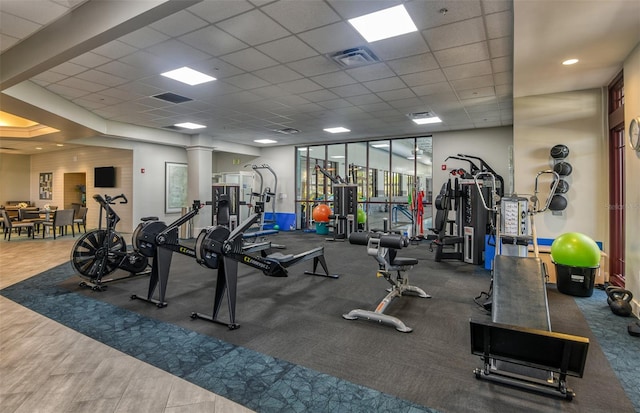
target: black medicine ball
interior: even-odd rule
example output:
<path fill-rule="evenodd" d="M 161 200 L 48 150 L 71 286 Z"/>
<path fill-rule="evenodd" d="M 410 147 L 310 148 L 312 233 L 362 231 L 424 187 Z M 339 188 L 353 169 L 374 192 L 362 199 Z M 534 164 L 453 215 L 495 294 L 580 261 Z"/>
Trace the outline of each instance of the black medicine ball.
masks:
<path fill-rule="evenodd" d="M 566 176 L 570 175 L 572 171 L 572 167 L 570 163 L 563 161 L 561 161 L 554 165 L 554 170 L 558 175 L 562 176 Z"/>
<path fill-rule="evenodd" d="M 553 211 L 561 211 L 567 208 L 567 201 L 565 197 L 557 194 L 553 196 L 551 201 L 549 205 L 549 209 Z"/>
<path fill-rule="evenodd" d="M 550 153 L 551 157 L 555 159 L 562 159 L 566 158 L 569 154 L 569 149 L 566 145 L 558 144 L 560 145 L 556 145 L 551 148 Z"/>
<path fill-rule="evenodd" d="M 569 184 L 566 180 L 560 179 L 554 193 L 557 194 L 563 194 L 569 191 Z M 553 188 L 553 181 L 550 185 L 550 188 Z"/>

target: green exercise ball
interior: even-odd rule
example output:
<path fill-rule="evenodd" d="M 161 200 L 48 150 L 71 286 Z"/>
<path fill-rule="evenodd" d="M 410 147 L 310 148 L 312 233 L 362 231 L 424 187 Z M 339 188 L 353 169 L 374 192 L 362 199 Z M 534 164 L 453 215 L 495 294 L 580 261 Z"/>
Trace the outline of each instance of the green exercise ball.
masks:
<path fill-rule="evenodd" d="M 365 210 L 359 209 L 357 211 L 357 222 L 358 224 L 362 224 L 366 223 L 367 217 Z"/>
<path fill-rule="evenodd" d="M 598 246 L 594 240 L 583 234 L 575 232 L 570 232 L 561 235 L 554 240 L 551 246 L 551 254 L 552 258 L 555 263 L 567 266 L 589 268 L 594 268 L 599 266 L 600 258 L 601 254 Z"/>
<path fill-rule="evenodd" d="M 273 227 L 274 230 L 278 231 L 280 229 L 279 225 L 275 224 Z"/>

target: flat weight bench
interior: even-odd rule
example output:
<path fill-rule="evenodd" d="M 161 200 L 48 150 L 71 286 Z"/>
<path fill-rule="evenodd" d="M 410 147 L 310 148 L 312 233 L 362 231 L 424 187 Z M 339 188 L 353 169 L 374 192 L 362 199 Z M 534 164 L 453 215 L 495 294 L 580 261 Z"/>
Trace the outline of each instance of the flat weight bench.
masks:
<path fill-rule="evenodd" d="M 546 290 L 546 280 L 543 262 L 538 258 L 497 255 L 494 260 L 492 318 L 492 322 L 470 321 L 472 354 L 482 356 L 484 363 L 484 368 L 474 370 L 476 377 L 562 397 L 571 401 L 576 394 L 566 386 L 566 375 L 582 378 L 590 340 L 584 337 L 552 332 L 551 328 Z"/>
<path fill-rule="evenodd" d="M 409 284 L 408 276 L 402 276 L 418 263 L 418 259 L 400 257 L 396 256 L 398 250 L 408 245 L 408 239 L 396 234 L 372 234 L 364 232 L 355 232 L 350 234 L 349 239 L 350 244 L 367 245 L 367 253 L 374 257 L 379 264 L 378 277 L 383 277 L 393 286 L 388 289 L 388 293 L 377 306 L 374 311 L 355 309 L 342 316 L 348 320 L 364 319 L 395 327 L 399 332 L 411 332 L 412 328 L 408 327 L 399 318 L 383 313 L 395 298 L 410 294 L 423 298 L 432 298 L 420 288 Z M 396 278 L 392 279 L 392 272 L 397 272 Z"/>

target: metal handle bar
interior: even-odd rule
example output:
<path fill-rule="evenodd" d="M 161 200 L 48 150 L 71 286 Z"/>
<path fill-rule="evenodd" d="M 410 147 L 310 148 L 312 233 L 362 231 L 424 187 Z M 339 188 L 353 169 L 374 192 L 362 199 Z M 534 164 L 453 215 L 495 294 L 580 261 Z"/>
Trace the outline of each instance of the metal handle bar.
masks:
<path fill-rule="evenodd" d="M 547 210 L 555 193 L 557 187 L 559 183 L 560 178 L 558 173 L 553 170 L 549 169 L 550 170 L 545 170 L 538 172 L 535 179 L 534 192 L 534 213 L 541 213 Z M 548 197 L 547 198 L 544 208 L 535 211 L 535 207 L 537 203 L 538 185 L 538 178 L 544 174 L 553 174 L 554 178 L 553 184 Z"/>
<path fill-rule="evenodd" d="M 496 208 L 490 208 L 487 204 L 483 193 L 478 181 L 478 177 L 485 176 L 491 177 L 493 188 L 492 186 L 492 191 L 496 191 L 496 179 L 494 174 L 490 172 L 479 172 L 473 176 L 474 182 L 478 191 L 484 208 L 488 211 L 496 211 Z M 497 205 L 498 199 L 495 199 Z"/>

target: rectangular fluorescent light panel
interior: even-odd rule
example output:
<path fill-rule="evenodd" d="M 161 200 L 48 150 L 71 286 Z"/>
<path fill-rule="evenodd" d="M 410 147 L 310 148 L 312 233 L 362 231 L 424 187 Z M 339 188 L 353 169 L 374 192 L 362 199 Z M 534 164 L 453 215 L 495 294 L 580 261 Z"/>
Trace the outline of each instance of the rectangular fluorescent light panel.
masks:
<path fill-rule="evenodd" d="M 412 119 L 413 122 L 419 125 L 429 124 L 442 122 L 440 118 L 436 116 L 431 117 L 417 118 Z"/>
<path fill-rule="evenodd" d="M 334 127 L 332 128 L 327 128 L 323 130 L 330 133 L 339 133 L 350 132 L 350 130 L 343 127 Z"/>
<path fill-rule="evenodd" d="M 376 144 L 371 144 L 372 147 L 377 148 L 386 148 L 390 146 L 388 143 L 378 143 Z"/>
<path fill-rule="evenodd" d="M 185 123 L 180 123 L 173 125 L 175 126 L 188 129 L 197 129 L 206 128 L 206 126 L 190 122 L 183 122 Z"/>
<path fill-rule="evenodd" d="M 258 140 L 254 140 L 254 142 L 264 144 L 277 143 L 277 141 L 276 140 L 268 139 L 256 139 Z"/>
<path fill-rule="evenodd" d="M 408 33 L 417 31 L 417 28 L 403 5 L 393 7 L 348 20 L 351 25 L 370 43 L 376 41 L 393 37 Z"/>
<path fill-rule="evenodd" d="M 343 155 L 334 155 L 329 157 L 332 157 L 330 158 L 337 159 L 343 159 L 346 157 Z"/>
<path fill-rule="evenodd" d="M 161 75 L 187 84 L 192 86 L 212 81 L 217 79 L 210 76 L 192 69 L 188 67 L 184 67 L 167 72 L 161 74 Z"/>

